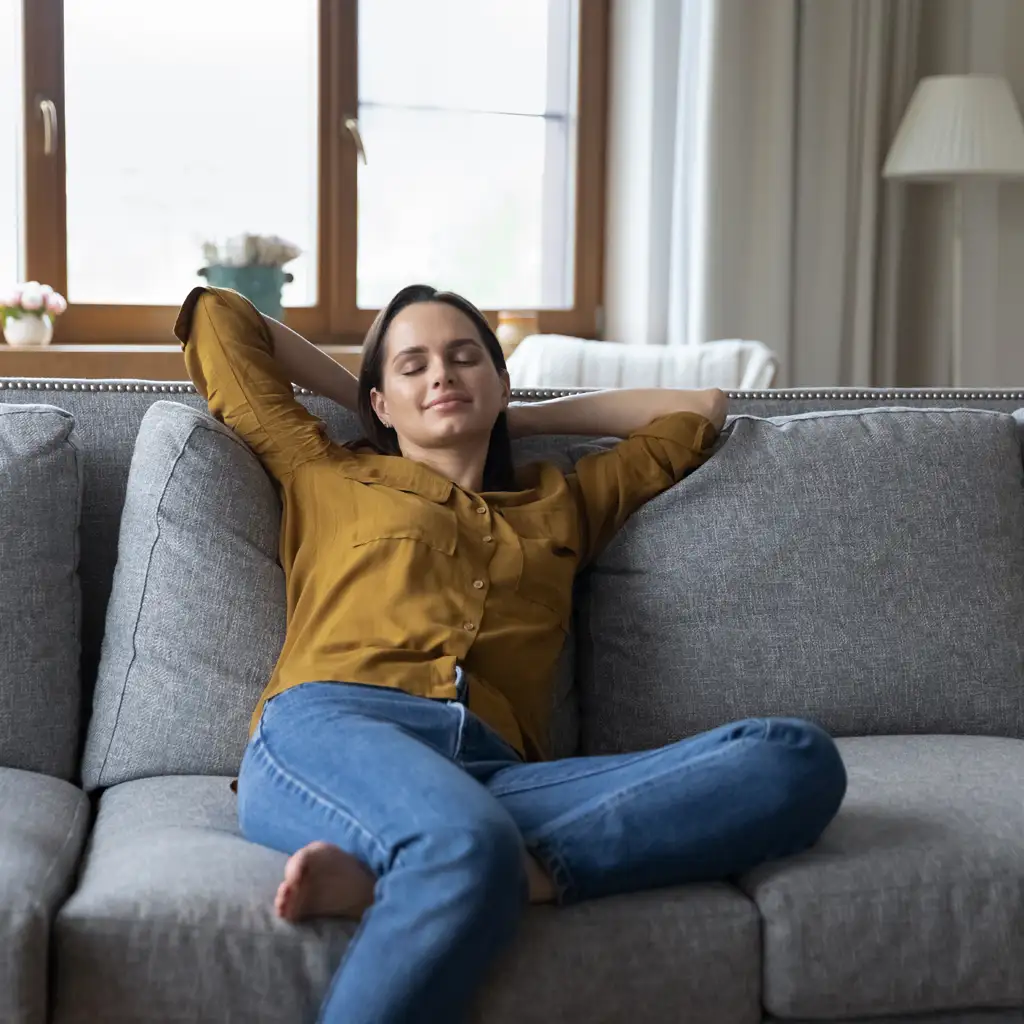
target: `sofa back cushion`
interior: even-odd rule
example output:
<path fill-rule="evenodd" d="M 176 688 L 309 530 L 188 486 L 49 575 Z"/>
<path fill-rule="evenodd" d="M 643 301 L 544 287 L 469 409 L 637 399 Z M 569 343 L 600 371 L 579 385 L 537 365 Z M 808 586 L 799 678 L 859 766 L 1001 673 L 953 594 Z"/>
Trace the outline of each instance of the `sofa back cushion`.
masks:
<path fill-rule="evenodd" d="M 748 716 L 791 715 L 812 718 L 836 735 L 900 733 L 975 733 L 1024 737 L 1024 475 L 1014 417 L 992 411 L 891 409 L 860 412 L 825 412 L 770 419 L 743 416 L 732 421 L 709 462 L 636 513 L 591 569 L 582 593 L 579 678 L 584 752 L 596 753 L 647 748 Z"/>
<path fill-rule="evenodd" d="M 79 575 L 82 591 L 82 685 L 87 707 L 91 700 L 117 553 L 120 521 L 130 465 L 141 420 L 152 403 L 168 399 L 205 412 L 206 403 L 188 383 L 123 380 L 0 379 L 0 405 L 49 404 L 58 405 L 73 415 L 78 446 L 84 457 L 84 484 Z M 965 392 L 955 398 L 945 392 L 906 389 L 899 391 L 819 388 L 802 391 L 749 392 L 732 397 L 731 412 L 768 417 L 832 408 L 857 409 L 869 404 L 890 404 L 895 400 L 918 406 L 973 406 L 1011 413 L 1023 403 L 1024 391 Z M 325 422 L 333 439 L 345 440 L 357 437 L 360 429 L 357 416 L 326 398 L 305 393 L 298 399 Z M 570 452 L 582 439 L 529 438 L 513 443 L 516 450 L 543 441 L 543 449 Z M 554 393 L 533 389 L 516 393 L 515 400 L 554 397 Z"/>
<path fill-rule="evenodd" d="M 78 575 L 82 466 L 71 414 L 47 405 L 0 405 L 0 766 L 28 770 L 70 780 L 78 760 L 80 693 L 79 668 L 81 603 Z"/>
<path fill-rule="evenodd" d="M 235 774 L 244 751 L 251 714 L 272 672 L 285 637 L 286 601 L 283 573 L 278 562 L 280 504 L 274 484 L 241 438 L 206 413 L 178 403 L 158 401 L 145 414 L 137 438 L 120 525 L 119 547 L 83 763 L 83 783 L 89 791 L 142 777 L 173 774 Z M 552 736 L 553 749 L 563 755 L 574 752 L 579 739 L 573 686 L 574 646 L 570 635 L 556 674 Z M 517 446 L 519 458 L 557 457 L 567 469 L 567 457 L 553 450 L 549 439 L 532 439 Z"/>
<path fill-rule="evenodd" d="M 204 412 L 163 400 L 151 406 L 143 419 L 137 439 L 120 526 L 119 547 L 83 764 L 83 784 L 90 790 L 146 776 L 173 774 L 234 774 L 247 741 L 249 717 L 272 672 L 285 635 L 285 595 L 283 574 L 277 562 L 281 510 L 273 483 L 238 436 Z"/>

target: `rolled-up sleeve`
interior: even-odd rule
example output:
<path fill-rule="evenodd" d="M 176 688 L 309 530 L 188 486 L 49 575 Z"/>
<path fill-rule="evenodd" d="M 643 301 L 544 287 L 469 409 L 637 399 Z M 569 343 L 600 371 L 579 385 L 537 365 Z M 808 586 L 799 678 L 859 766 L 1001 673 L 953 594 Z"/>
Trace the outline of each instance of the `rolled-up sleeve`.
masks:
<path fill-rule="evenodd" d="M 245 440 L 273 476 L 281 480 L 295 471 L 300 465 L 325 454 L 331 446 L 321 422 L 296 400 L 291 384 L 273 355 L 273 344 L 266 322 L 254 306 L 238 293 L 224 289 L 197 287 L 184 300 L 173 331 L 183 346 L 186 367 L 193 384 L 206 399 L 211 413 Z"/>
<path fill-rule="evenodd" d="M 634 511 L 650 499 L 670 487 L 707 460 L 718 433 L 711 420 L 692 412 L 677 412 L 656 419 L 607 450 L 586 455 L 577 462 L 567 481 L 577 503 L 582 543 L 580 565 L 586 564 L 606 545 Z"/>

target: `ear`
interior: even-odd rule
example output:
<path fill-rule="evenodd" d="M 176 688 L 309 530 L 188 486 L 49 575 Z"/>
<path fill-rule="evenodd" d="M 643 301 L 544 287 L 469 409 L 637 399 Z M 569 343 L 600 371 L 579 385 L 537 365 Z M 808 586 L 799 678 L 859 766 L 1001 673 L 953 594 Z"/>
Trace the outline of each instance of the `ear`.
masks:
<path fill-rule="evenodd" d="M 384 426 L 390 428 L 391 424 L 387 413 L 385 396 L 376 388 L 372 388 L 370 392 L 370 398 L 373 409 L 378 418 Z"/>
<path fill-rule="evenodd" d="M 507 369 L 501 371 L 500 375 L 503 388 L 502 409 L 506 410 L 511 400 L 511 391 L 510 376 Z"/>

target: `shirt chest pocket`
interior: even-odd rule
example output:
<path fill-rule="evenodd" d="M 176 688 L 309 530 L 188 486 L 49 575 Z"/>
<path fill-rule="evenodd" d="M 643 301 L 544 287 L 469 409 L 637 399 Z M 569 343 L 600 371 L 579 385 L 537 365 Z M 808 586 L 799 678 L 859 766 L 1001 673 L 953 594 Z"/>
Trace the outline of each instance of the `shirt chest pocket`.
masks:
<path fill-rule="evenodd" d="M 352 548 L 391 542 L 412 541 L 448 555 L 454 555 L 457 546 L 458 530 L 457 520 L 454 512 L 444 507 L 422 506 L 397 511 L 390 508 L 378 508 L 360 516 L 351 531 L 349 542 Z"/>
<path fill-rule="evenodd" d="M 540 605 L 556 616 L 559 624 L 564 629 L 568 629 L 572 602 L 572 591 L 578 559 L 578 553 L 559 520 L 553 517 L 549 520 L 534 520 L 530 525 L 530 536 L 520 535 L 518 539 L 522 556 L 517 591 L 520 597 L 534 604 Z"/>

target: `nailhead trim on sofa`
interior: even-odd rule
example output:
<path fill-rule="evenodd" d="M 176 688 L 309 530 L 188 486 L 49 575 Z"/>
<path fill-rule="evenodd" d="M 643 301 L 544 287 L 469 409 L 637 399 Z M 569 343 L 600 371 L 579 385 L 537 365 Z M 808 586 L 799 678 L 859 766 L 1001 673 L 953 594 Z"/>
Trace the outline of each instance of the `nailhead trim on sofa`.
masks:
<path fill-rule="evenodd" d="M 931 398 L 945 400 L 1024 400 L 1024 390 L 991 389 L 979 390 L 928 388 L 890 388 L 865 390 L 854 388 L 811 388 L 807 389 L 777 389 L 754 391 L 727 390 L 728 397 L 750 400 L 834 400 L 883 401 Z M 187 383 L 130 383 L 111 381 L 34 380 L 0 380 L 0 390 L 10 389 L 46 391 L 76 391 L 166 393 L 197 393 L 194 385 Z M 599 389 L 587 388 L 532 388 L 513 390 L 513 398 L 539 400 L 576 394 Z M 296 394 L 311 395 L 316 393 L 307 389 L 294 387 Z"/>

